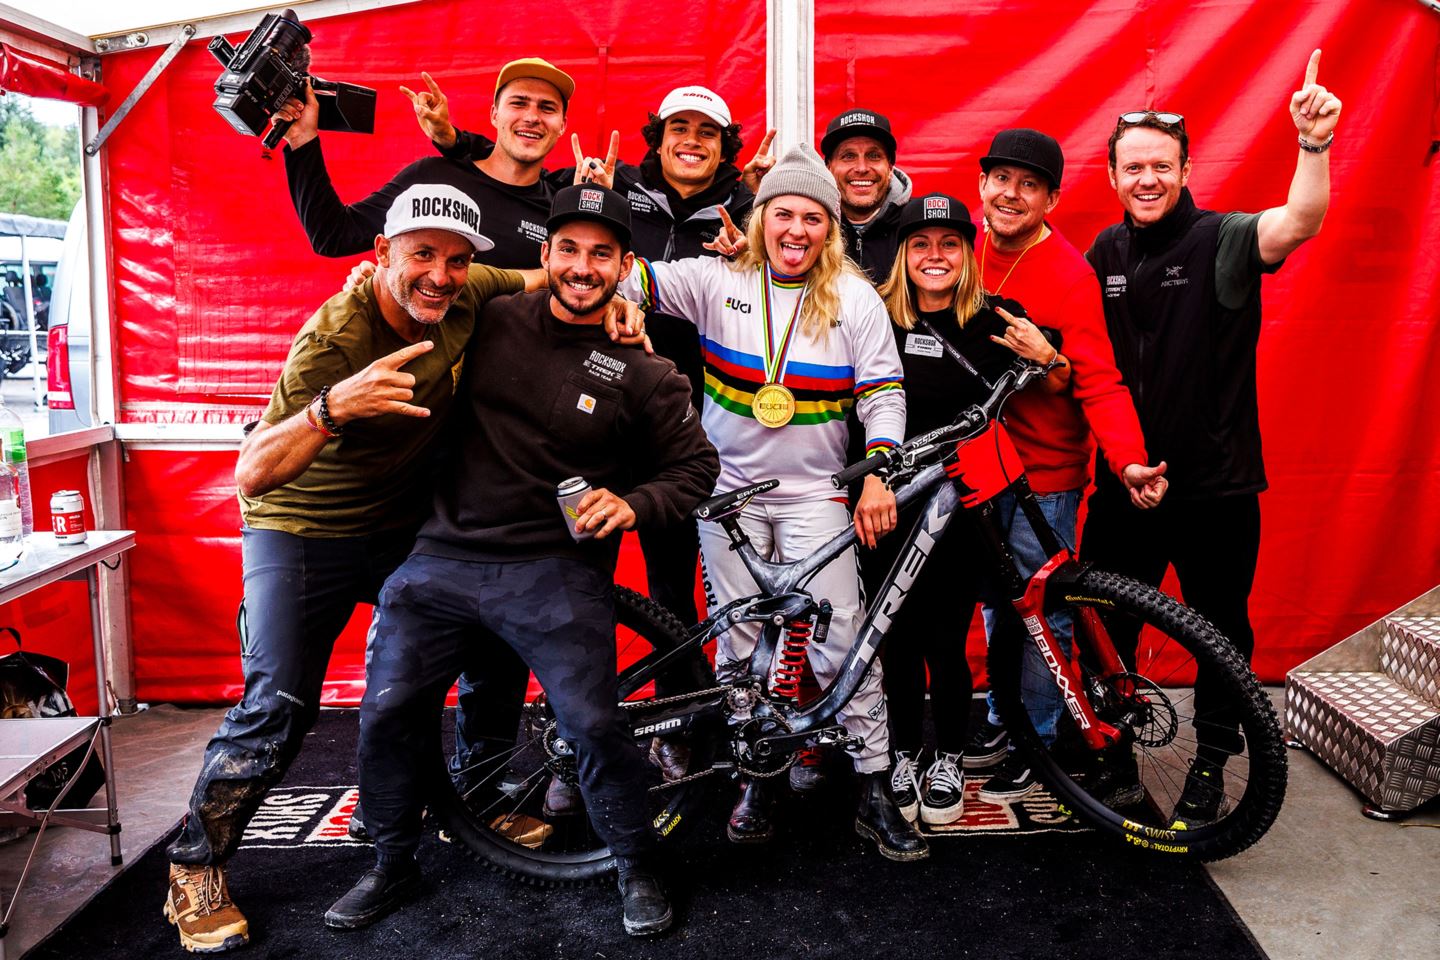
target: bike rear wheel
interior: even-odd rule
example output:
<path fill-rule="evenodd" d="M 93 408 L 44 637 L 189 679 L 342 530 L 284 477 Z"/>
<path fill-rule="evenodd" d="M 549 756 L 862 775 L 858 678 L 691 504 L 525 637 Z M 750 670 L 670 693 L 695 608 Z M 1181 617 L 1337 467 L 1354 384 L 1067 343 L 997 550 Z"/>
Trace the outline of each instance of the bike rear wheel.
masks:
<path fill-rule="evenodd" d="M 988 664 L 998 709 L 1017 747 L 1027 752 L 1040 779 L 1087 822 L 1145 851 L 1214 860 L 1234 855 L 1255 843 L 1273 824 L 1285 795 L 1287 768 L 1280 727 L 1268 697 L 1235 647 L 1204 618 L 1148 585 L 1092 568 L 1070 583 L 1050 586 L 1064 595 L 1049 602 L 1052 619 L 1059 609 L 1071 614 L 1084 690 L 1100 719 L 1122 730 L 1122 743 L 1097 755 L 1080 740 L 1078 728 L 1067 712 L 1062 715 L 1053 744 L 1044 744 L 1023 704 L 1055 697 L 1055 682 L 1048 672 L 1021 669 L 1024 648 L 1032 641 L 992 643 Z M 1127 616 L 1143 625 L 1134 664 L 1123 675 L 1103 677 L 1089 651 L 1095 650 L 1091 635 Z M 1197 710 L 1194 682 L 1200 667 L 1213 679 L 1206 687 L 1206 702 Z M 1223 716 L 1214 711 L 1217 701 L 1226 704 Z"/>
<path fill-rule="evenodd" d="M 578 804 L 575 756 L 563 752 L 564 745 L 543 692 L 523 706 L 515 744 L 460 771 L 463 786 L 459 787 L 443 766 L 437 777 L 430 809 L 449 838 L 464 845 L 471 854 L 510 877 L 543 885 L 577 884 L 600 879 L 613 869 L 615 860 L 580 808 L 557 814 L 548 809 L 545 796 L 556 778 L 568 786 Z M 709 779 L 681 779 L 710 768 L 718 739 L 704 721 L 687 718 L 664 729 L 664 737 L 638 735 L 636 741 L 653 768 L 650 818 L 662 840 L 693 820 Z M 653 665 L 657 657 L 682 646 L 686 635 L 677 618 L 653 601 L 627 588 L 615 587 L 620 700 L 631 712 L 654 706 L 656 699 Z M 673 698 L 714 688 L 713 672 L 699 649 L 667 666 L 660 678 L 664 697 Z"/>

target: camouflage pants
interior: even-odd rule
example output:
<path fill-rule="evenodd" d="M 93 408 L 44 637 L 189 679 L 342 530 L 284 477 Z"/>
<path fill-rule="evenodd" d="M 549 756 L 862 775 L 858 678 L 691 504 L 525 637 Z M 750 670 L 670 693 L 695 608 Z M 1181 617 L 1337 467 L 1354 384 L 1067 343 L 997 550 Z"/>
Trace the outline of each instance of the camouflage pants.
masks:
<path fill-rule="evenodd" d="M 546 692 L 560 726 L 576 748 L 581 793 L 596 833 L 619 855 L 634 857 L 646 853 L 655 844 L 647 813 L 648 768 L 617 705 L 613 591 L 610 573 L 579 561 L 555 558 L 505 563 L 458 560 L 417 554 L 409 557 L 384 585 L 372 636 L 367 686 L 361 712 L 360 779 L 368 829 L 375 838 L 378 861 L 387 863 L 413 856 L 419 840 L 428 759 L 434 756 L 442 698 L 466 662 L 478 674 L 476 652 L 511 647 L 529 666 Z"/>

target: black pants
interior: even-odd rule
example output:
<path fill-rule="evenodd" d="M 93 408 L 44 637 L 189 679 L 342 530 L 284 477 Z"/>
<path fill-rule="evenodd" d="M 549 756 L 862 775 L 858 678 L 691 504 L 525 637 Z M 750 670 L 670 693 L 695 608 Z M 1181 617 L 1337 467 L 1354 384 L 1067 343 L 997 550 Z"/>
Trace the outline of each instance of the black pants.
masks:
<path fill-rule="evenodd" d="M 639 857 L 654 847 L 655 837 L 648 821 L 649 768 L 618 705 L 613 589 L 609 572 L 575 560 L 549 559 L 507 563 L 467 561 L 416 554 L 408 558 L 384 585 L 374 626 L 366 691 L 361 710 L 360 781 L 368 829 L 376 839 L 377 857 L 382 864 L 413 856 L 419 841 L 427 764 L 436 754 L 440 712 L 445 693 L 464 664 L 475 669 L 476 654 L 507 645 L 527 663 L 545 690 L 562 732 L 575 745 L 581 791 L 593 828 L 618 856 Z"/>
<path fill-rule="evenodd" d="M 1258 494 L 1192 500 L 1166 499 L 1159 507 L 1145 512 L 1134 507 L 1123 494 L 1106 488 L 1092 495 L 1081 541 L 1081 560 L 1159 587 L 1168 566 L 1174 565 L 1185 603 L 1213 623 L 1249 662 L 1256 642 L 1247 609 L 1257 565 L 1260 535 Z M 1200 745 L 1235 753 L 1241 746 L 1233 708 L 1217 693 L 1215 678 L 1203 669 L 1197 678 L 1195 696 L 1196 732 Z M 1137 622 L 1110 623 L 1111 634 L 1121 658 L 1133 668 L 1139 633 Z"/>
<path fill-rule="evenodd" d="M 699 618 L 695 599 L 696 575 L 699 552 L 699 544 L 696 521 L 692 519 L 681 524 L 643 527 L 639 532 L 639 539 L 645 562 L 650 597 L 678 617 L 682 624 L 688 627 L 698 622 Z"/>
<path fill-rule="evenodd" d="M 918 754 L 923 744 L 923 719 L 928 669 L 931 710 L 936 730 L 937 752 L 960 753 L 965 745 L 974 684 L 966 654 L 966 640 L 980 591 L 979 541 L 969 518 L 959 515 L 935 549 L 893 620 L 881 651 L 893 749 Z M 919 518 L 923 503 L 916 503 L 901 514 L 896 530 L 880 540 L 875 550 L 858 547 L 867 611 L 885 600 L 877 592 L 897 558 L 908 532 Z"/>

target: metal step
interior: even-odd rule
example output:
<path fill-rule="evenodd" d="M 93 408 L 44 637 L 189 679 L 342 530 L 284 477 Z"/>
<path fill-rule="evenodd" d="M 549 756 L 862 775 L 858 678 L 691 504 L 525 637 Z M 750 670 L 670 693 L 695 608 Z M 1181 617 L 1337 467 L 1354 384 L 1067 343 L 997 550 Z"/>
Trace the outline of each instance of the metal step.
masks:
<path fill-rule="evenodd" d="M 1434 706 L 1440 709 L 1440 615 L 1398 615 L 1392 614 L 1384 619 L 1379 665 L 1381 671 L 1414 694 Z"/>
<path fill-rule="evenodd" d="M 1384 811 L 1408 811 L 1440 793 L 1440 708 L 1381 672 L 1304 672 L 1297 669 L 1287 677 L 1285 719 L 1288 736 L 1300 742 Z"/>
<path fill-rule="evenodd" d="M 1287 676 L 1285 722 L 1289 739 L 1305 747 L 1347 779 L 1384 813 L 1406 812 L 1440 793 L 1440 587 L 1435 588 L 1294 668 Z"/>

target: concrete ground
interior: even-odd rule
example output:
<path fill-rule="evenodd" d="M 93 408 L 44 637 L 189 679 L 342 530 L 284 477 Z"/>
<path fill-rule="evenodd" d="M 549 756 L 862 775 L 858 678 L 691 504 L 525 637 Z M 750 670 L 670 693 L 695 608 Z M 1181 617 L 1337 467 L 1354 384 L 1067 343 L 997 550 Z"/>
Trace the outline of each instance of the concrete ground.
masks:
<path fill-rule="evenodd" d="M 1440 954 L 1440 915 L 1434 895 L 1440 886 L 1440 807 L 1435 802 L 1400 823 L 1379 823 L 1360 816 L 1361 798 L 1345 783 L 1303 751 L 1292 751 L 1288 797 L 1276 825 L 1257 846 L 1234 858 L 1210 866 L 1211 875 L 1272 960 L 1435 960 Z M 174 825 L 181 816 L 206 743 L 224 711 L 162 706 L 117 719 L 113 727 L 125 859 L 131 862 Z M 6 957 L 16 958 L 79 908 L 122 868 L 110 867 L 106 837 L 76 829 L 47 830 L 5 940 Z M 0 888 L 7 901 L 29 849 L 23 840 L 0 848 Z M 152 903 L 135 904 L 136 923 L 162 923 L 160 890 Z"/>

